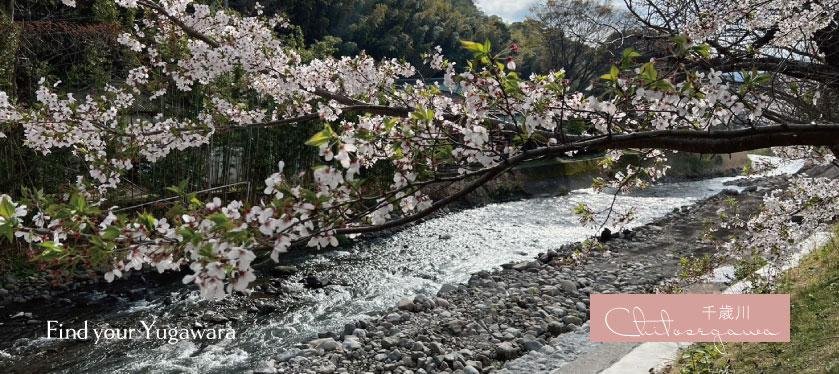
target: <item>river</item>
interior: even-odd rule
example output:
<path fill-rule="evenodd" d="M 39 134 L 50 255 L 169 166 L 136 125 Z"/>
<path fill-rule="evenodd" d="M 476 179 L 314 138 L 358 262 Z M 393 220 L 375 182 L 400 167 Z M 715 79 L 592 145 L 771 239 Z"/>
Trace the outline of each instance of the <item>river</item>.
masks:
<path fill-rule="evenodd" d="M 68 372 L 231 372 L 253 367 L 259 361 L 279 356 L 301 342 L 323 331 L 340 331 L 344 323 L 364 318 L 368 314 L 393 306 L 399 299 L 420 294 L 434 295 L 444 284 L 464 282 L 475 272 L 494 269 L 505 263 L 532 259 L 536 254 L 596 235 L 594 229 L 582 227 L 572 212 L 573 207 L 583 201 L 598 210 L 606 209 L 612 201 L 612 195 L 581 189 L 562 196 L 531 199 L 490 205 L 449 214 L 423 222 L 386 237 L 363 240 L 340 250 L 320 253 L 302 252 L 283 260 L 298 267 L 299 273 L 278 286 L 284 291 L 278 296 L 259 300 L 274 307 L 270 313 L 250 313 L 225 307 L 226 302 L 214 303 L 200 300 L 195 291 L 187 287 L 180 287 L 168 297 L 150 301 L 125 302 L 124 307 L 97 317 L 102 321 L 167 321 L 189 327 L 205 310 L 217 310 L 240 315 L 234 326 L 237 338 L 203 346 L 188 340 L 170 344 L 154 340 L 106 341 L 76 350 Z M 737 189 L 725 184 L 741 177 L 729 177 L 658 185 L 617 199 L 615 208 L 620 211 L 634 206 L 637 218 L 629 227 L 647 224 L 673 210 L 712 196 L 727 188 Z M 334 284 L 320 290 L 305 289 L 297 280 L 308 275 L 329 280 Z M 21 343 L 42 351 L 67 342 L 38 338 Z M 778 165 L 767 174 L 774 175 L 795 172 L 803 166 L 800 161 Z"/>

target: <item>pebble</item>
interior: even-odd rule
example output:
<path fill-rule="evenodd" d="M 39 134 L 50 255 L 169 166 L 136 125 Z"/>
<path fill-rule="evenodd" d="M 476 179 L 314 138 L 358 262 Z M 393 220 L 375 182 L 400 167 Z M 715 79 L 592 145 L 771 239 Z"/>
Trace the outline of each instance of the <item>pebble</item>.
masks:
<path fill-rule="evenodd" d="M 362 345 L 358 338 L 352 335 L 345 337 L 344 341 L 343 342 L 343 348 L 350 351 L 362 348 Z"/>
<path fill-rule="evenodd" d="M 577 291 L 577 286 L 575 282 L 568 280 L 566 280 L 562 279 L 564 280 L 559 280 L 557 283 L 564 291 L 572 293 L 576 293 Z"/>
<path fill-rule="evenodd" d="M 480 371 L 474 367 L 470 365 L 468 365 L 463 368 L 464 374 L 480 374 Z"/>
<path fill-rule="evenodd" d="M 563 320 L 566 324 L 570 324 L 579 326 L 583 323 L 582 319 L 574 315 L 564 316 Z"/>
<path fill-rule="evenodd" d="M 277 266 L 273 269 L 275 273 L 281 276 L 287 276 L 295 274 L 300 270 L 295 266 L 291 265 L 279 265 L 281 266 Z"/>
<path fill-rule="evenodd" d="M 268 360 L 259 363 L 253 371 L 254 374 L 272 374 L 278 372 L 275 366 L 275 360 Z"/>
<path fill-rule="evenodd" d="M 536 340 L 530 339 L 524 341 L 522 345 L 525 351 L 537 351 L 541 349 L 544 345 L 540 342 Z"/>
<path fill-rule="evenodd" d="M 333 351 L 340 349 L 342 345 L 338 343 L 335 339 L 331 338 L 322 338 L 320 339 L 316 339 L 309 342 L 309 346 L 315 349 L 321 349 L 328 352 Z"/>
<path fill-rule="evenodd" d="M 415 307 L 413 299 L 409 298 L 402 298 L 398 303 L 398 309 L 402 310 L 411 311 L 415 310 Z"/>
<path fill-rule="evenodd" d="M 554 296 L 556 296 L 560 294 L 560 289 L 555 286 L 549 285 L 547 286 L 543 286 L 541 290 L 543 294 Z"/>
<path fill-rule="evenodd" d="M 229 321 L 229 319 L 223 315 L 219 313 L 213 312 L 206 312 L 201 318 L 202 320 L 206 322 L 219 323 L 223 323 Z"/>
<path fill-rule="evenodd" d="M 547 328 L 550 333 L 554 335 L 558 335 L 566 331 L 566 328 L 564 324 L 559 322 L 554 321 L 549 323 Z"/>
<path fill-rule="evenodd" d="M 495 350 L 496 358 L 503 360 L 509 360 L 516 357 L 520 351 L 519 348 L 510 342 L 503 342 L 495 345 Z"/>
<path fill-rule="evenodd" d="M 363 339 L 367 337 L 367 330 L 359 328 L 357 328 L 352 331 L 352 335 Z"/>

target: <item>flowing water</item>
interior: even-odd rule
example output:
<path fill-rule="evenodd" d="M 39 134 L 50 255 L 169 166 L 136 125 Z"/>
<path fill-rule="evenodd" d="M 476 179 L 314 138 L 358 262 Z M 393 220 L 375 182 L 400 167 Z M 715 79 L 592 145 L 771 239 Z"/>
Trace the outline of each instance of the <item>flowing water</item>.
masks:
<path fill-rule="evenodd" d="M 271 302 L 280 308 L 262 317 L 247 313 L 236 326 L 236 339 L 203 346 L 187 340 L 172 344 L 156 341 L 102 342 L 85 349 L 72 371 L 87 370 L 94 372 L 138 371 L 155 372 L 229 372 L 252 367 L 261 360 L 276 358 L 295 345 L 324 331 L 340 330 L 345 323 L 365 317 L 369 313 L 390 308 L 401 298 L 421 294 L 434 294 L 443 284 L 465 282 L 473 272 L 492 269 L 509 262 L 530 260 L 539 253 L 595 235 L 595 230 L 581 226 L 571 210 L 582 201 L 597 210 L 606 209 L 612 202 L 612 195 L 582 189 L 563 196 L 494 204 L 450 214 L 421 223 L 386 237 L 361 241 L 350 247 L 337 251 L 297 255 L 292 262 L 301 270 L 283 286 L 288 292 Z M 658 185 L 632 195 L 618 197 L 615 205 L 618 212 L 633 207 L 637 218 L 631 226 L 646 224 L 673 210 L 712 196 L 727 188 L 738 188 L 724 184 L 737 178 L 717 178 L 706 180 Z M 179 291 L 175 304 L 143 301 L 132 303 L 118 314 L 138 320 L 176 316 L 192 311 L 199 313 L 213 306 L 198 299 L 195 290 L 186 287 Z M 315 275 L 336 284 L 321 290 L 306 290 L 297 281 L 304 275 Z M 794 173 L 804 165 L 799 162 L 779 164 L 766 174 Z M 56 342 L 39 339 L 29 342 L 45 349 Z M 196 318 L 183 321 L 188 328 Z"/>

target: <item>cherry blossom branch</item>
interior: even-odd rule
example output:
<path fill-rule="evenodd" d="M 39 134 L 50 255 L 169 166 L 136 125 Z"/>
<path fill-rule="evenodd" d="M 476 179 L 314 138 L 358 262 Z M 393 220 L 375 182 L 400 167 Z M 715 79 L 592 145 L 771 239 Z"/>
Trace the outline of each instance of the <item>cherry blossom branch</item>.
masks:
<path fill-rule="evenodd" d="M 802 125 L 761 127 L 752 129 L 717 131 L 666 130 L 624 135 L 619 135 L 591 140 L 582 140 L 569 144 L 543 148 L 527 151 L 492 168 L 485 170 L 483 175 L 457 192 L 434 203 L 431 207 L 409 216 L 378 225 L 348 228 L 335 230 L 336 234 L 351 234 L 368 233 L 397 227 L 414 222 L 428 216 L 451 202 L 468 194 L 513 166 L 528 161 L 546 156 L 562 155 L 572 150 L 591 149 L 624 149 L 653 148 L 707 154 L 719 154 L 739 152 L 771 147 L 792 145 L 804 143 L 812 145 L 839 145 L 839 124 L 828 125 Z"/>

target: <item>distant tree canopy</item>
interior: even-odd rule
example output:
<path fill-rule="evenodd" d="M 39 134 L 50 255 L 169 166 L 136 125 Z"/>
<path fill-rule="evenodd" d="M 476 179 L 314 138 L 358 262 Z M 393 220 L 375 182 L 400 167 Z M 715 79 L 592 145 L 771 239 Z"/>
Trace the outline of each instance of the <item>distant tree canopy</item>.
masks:
<path fill-rule="evenodd" d="M 596 81 L 601 72 L 607 69 L 624 48 L 629 47 L 624 36 L 624 30 L 633 26 L 627 14 L 614 8 L 610 1 L 598 0 L 547 0 L 534 5 L 530 16 L 524 21 L 515 23 L 510 26 L 513 41 L 521 45 L 520 65 L 519 70 L 524 77 L 532 73 L 542 74 L 552 71 L 565 70 L 568 77 L 573 77 L 572 86 L 577 89 L 584 89 Z"/>
<path fill-rule="evenodd" d="M 265 1 L 251 0 L 231 0 L 228 5 L 241 11 L 252 9 L 257 2 L 263 5 L 267 14 L 282 13 L 287 15 L 291 23 L 300 27 L 308 45 L 327 41 L 339 55 L 355 55 L 363 51 L 376 58 L 400 58 L 415 64 L 421 62 L 423 54 L 440 45 L 445 55 L 461 66 L 472 56 L 460 47 L 460 40 L 490 40 L 493 46 L 501 50 L 509 44 L 510 34 L 507 26 L 498 16 L 487 16 L 476 7 L 471 0 L 272 0 Z"/>

